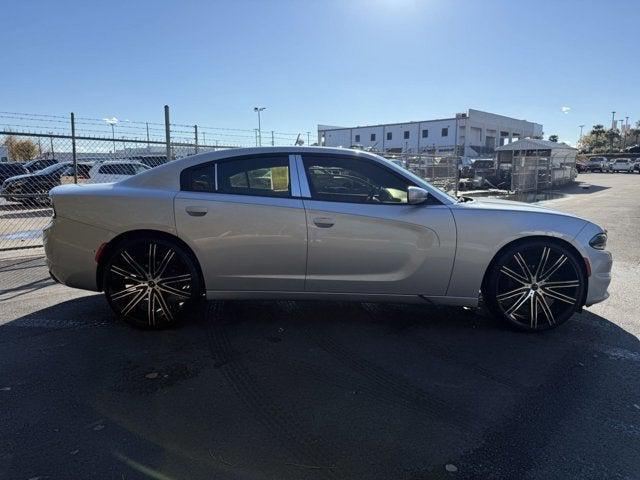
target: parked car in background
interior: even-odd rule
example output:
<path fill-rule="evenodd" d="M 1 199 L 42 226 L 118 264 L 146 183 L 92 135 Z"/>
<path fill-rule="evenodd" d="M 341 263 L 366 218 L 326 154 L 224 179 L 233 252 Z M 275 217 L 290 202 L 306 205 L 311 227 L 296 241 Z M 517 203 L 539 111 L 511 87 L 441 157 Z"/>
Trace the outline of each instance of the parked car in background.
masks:
<path fill-rule="evenodd" d="M 24 164 L 15 162 L 5 162 L 0 164 L 0 183 L 4 182 L 8 178 L 15 176 L 29 173 L 29 171 L 25 168 Z"/>
<path fill-rule="evenodd" d="M 622 172 L 629 173 L 633 171 L 635 165 L 630 158 L 617 158 L 609 167 L 611 172 Z"/>
<path fill-rule="evenodd" d="M 588 171 L 588 162 L 586 162 L 583 160 L 581 161 L 576 161 L 576 169 L 578 173 L 583 173 L 587 171 Z"/>
<path fill-rule="evenodd" d="M 24 164 L 25 168 L 30 172 L 35 172 L 56 164 L 59 163 L 56 159 L 38 159 L 36 160 L 32 160 Z"/>
<path fill-rule="evenodd" d="M 636 158 L 634 161 L 634 165 L 633 170 L 638 172 L 639 174 L 640 172 L 640 158 Z"/>
<path fill-rule="evenodd" d="M 116 182 L 137 174 L 149 169 L 148 166 L 136 161 L 116 160 L 111 161 L 106 161 L 97 163 L 93 165 L 89 172 L 89 178 L 87 183 L 105 183 Z"/>
<path fill-rule="evenodd" d="M 0 192 L 7 200 L 26 204 L 47 202 L 47 195 L 52 188 L 61 184 L 62 175 L 73 176 L 75 170 L 72 162 L 61 162 L 50 166 L 44 169 L 31 173 L 10 177 L 3 182 Z M 78 175 L 84 175 L 88 174 L 91 164 L 78 163 Z"/>
<path fill-rule="evenodd" d="M 161 165 L 167 162 L 167 159 L 165 155 L 140 155 L 138 156 L 130 156 L 127 160 L 139 162 L 151 168 Z"/>
<path fill-rule="evenodd" d="M 527 331 L 544 330 L 562 324 L 583 307 L 606 300 L 613 258 L 606 250 L 607 231 L 587 220 L 539 206 L 515 202 L 451 197 L 412 173 L 379 156 L 360 151 L 336 148 L 272 147 L 209 152 L 177 160 L 114 184 L 60 186 L 50 193 L 56 214 L 44 231 L 44 247 L 51 276 L 59 282 L 77 288 L 104 292 L 108 303 L 120 318 L 141 328 L 162 328 L 174 325 L 204 298 L 251 299 L 328 299 L 478 306 L 480 296 L 492 315 Z"/>
<path fill-rule="evenodd" d="M 592 172 L 596 171 L 600 172 L 604 172 L 608 170 L 608 159 L 605 157 L 593 157 L 588 160 L 586 166 L 586 170 Z"/>

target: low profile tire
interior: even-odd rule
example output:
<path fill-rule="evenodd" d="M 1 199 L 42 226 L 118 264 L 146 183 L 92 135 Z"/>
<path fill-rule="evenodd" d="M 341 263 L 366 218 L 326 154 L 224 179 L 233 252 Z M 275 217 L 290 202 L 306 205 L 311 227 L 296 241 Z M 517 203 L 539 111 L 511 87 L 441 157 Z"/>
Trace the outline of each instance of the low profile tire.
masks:
<path fill-rule="evenodd" d="M 164 238 L 144 237 L 126 240 L 116 247 L 104 265 L 103 283 L 105 295 L 109 304 L 118 317 L 130 324 L 140 328 L 153 329 L 162 329 L 177 325 L 201 300 L 202 287 L 195 261 L 189 253 L 176 243 Z"/>
<path fill-rule="evenodd" d="M 582 306 L 586 287 L 585 273 L 580 258 L 570 249 L 555 241 L 539 240 L 532 240 L 518 243 L 502 252 L 493 263 L 488 272 L 483 293 L 483 298 L 488 309 L 495 317 L 501 319 L 522 330 L 537 331 L 554 328 L 564 323 Z"/>

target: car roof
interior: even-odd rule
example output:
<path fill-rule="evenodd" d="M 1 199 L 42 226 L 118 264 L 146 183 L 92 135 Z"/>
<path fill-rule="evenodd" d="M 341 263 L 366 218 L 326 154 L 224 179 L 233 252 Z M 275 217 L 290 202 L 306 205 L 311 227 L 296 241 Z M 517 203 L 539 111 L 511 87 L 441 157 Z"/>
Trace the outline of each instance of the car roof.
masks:
<path fill-rule="evenodd" d="M 445 204 L 455 203 L 454 199 L 419 177 L 383 157 L 366 151 L 354 149 L 327 147 L 317 147 L 281 146 L 279 147 L 259 147 L 227 149 L 207 152 L 182 158 L 165 163 L 122 181 L 118 184 L 124 187 L 155 188 L 166 188 L 180 190 L 180 172 L 186 168 L 205 162 L 228 159 L 235 157 L 252 156 L 272 154 L 284 154 L 289 155 L 304 154 L 335 155 L 365 158 L 381 164 L 403 176 L 412 178 L 417 184 L 424 183 L 433 195 Z"/>

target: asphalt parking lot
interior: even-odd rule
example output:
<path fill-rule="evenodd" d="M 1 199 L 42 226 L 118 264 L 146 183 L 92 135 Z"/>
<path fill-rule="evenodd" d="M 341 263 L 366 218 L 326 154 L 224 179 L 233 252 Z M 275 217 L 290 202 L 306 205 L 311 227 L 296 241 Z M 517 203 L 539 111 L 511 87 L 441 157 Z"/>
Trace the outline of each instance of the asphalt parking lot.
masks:
<path fill-rule="evenodd" d="M 302 302 L 211 302 L 182 328 L 160 332 L 142 332 L 114 321 L 103 297 L 51 284 L 39 258 L 0 260 L 0 282 L 23 276 L 22 286 L 2 290 L 0 297 L 0 478 L 7 479 L 246 479 L 296 479 L 581 478 L 640 479 L 640 299 L 640 175 L 585 174 L 578 179 L 591 187 L 571 186 L 566 197 L 547 203 L 552 207 L 582 215 L 609 229 L 609 248 L 614 254 L 614 277 L 609 301 L 589 308 L 559 329 L 536 335 L 518 333 L 472 310 L 409 305 Z"/>

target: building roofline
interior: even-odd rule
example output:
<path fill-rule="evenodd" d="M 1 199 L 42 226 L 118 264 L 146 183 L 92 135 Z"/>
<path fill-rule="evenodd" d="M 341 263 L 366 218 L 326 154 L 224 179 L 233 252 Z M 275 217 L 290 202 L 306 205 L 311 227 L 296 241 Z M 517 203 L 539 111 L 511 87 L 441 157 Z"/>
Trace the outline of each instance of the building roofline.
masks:
<path fill-rule="evenodd" d="M 318 131 L 324 131 L 349 130 L 359 128 L 375 128 L 388 126 L 407 125 L 420 124 L 425 123 L 442 121 L 451 120 L 456 120 L 456 117 L 450 117 L 446 118 L 436 119 L 417 121 L 399 122 L 391 123 L 387 123 L 368 125 L 355 126 L 351 127 L 344 127 L 332 128 L 326 129 L 318 128 Z"/>

